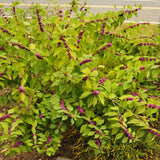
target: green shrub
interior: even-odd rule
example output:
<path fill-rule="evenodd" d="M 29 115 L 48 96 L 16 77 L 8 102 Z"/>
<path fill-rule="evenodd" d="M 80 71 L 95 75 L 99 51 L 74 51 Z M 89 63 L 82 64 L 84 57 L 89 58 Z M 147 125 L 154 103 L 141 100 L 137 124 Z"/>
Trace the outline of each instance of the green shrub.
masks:
<path fill-rule="evenodd" d="M 117 12 L 110 11 L 106 13 L 95 15 L 89 12 L 85 2 L 82 6 L 78 1 L 74 1 L 70 4 L 71 8 L 65 11 L 59 10 L 56 16 L 45 17 L 46 12 L 41 6 L 36 4 L 32 14 L 32 20 L 21 16 L 25 10 L 15 8 L 17 3 L 13 3 L 13 18 L 7 18 L 1 8 L 2 14 L 0 28 L 0 86 L 2 90 L 7 87 L 11 87 L 11 92 L 5 96 L 0 98 L 0 105 L 8 104 L 9 109 L 7 113 L 0 113 L 0 120 L 1 140 L 6 155 L 8 154 L 12 155 L 17 153 L 31 151 L 35 148 L 40 154 L 45 152 L 50 156 L 55 154 L 61 142 L 63 132 L 67 130 L 67 125 L 74 126 L 85 140 L 85 145 L 89 146 L 89 150 L 94 150 L 94 158 L 100 155 L 109 156 L 111 155 L 110 145 L 115 144 L 115 151 L 119 144 L 127 144 L 133 146 L 138 143 L 141 144 L 151 143 L 156 137 L 160 136 L 160 131 L 151 125 L 159 121 L 160 99 L 160 59 L 157 53 L 160 48 L 159 44 L 160 40 L 159 35 L 152 35 L 149 37 L 134 37 L 134 33 L 142 27 L 150 24 L 146 23 L 139 23 L 125 28 L 116 33 L 109 31 L 116 28 L 123 23 L 126 18 L 131 18 L 133 14 L 137 16 L 137 11 L 141 9 L 141 5 L 135 8 L 129 7 Z"/>

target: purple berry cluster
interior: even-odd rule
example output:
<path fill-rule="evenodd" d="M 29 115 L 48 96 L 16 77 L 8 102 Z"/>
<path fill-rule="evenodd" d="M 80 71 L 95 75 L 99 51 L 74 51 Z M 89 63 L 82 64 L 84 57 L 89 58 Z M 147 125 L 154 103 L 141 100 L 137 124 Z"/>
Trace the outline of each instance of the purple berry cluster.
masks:
<path fill-rule="evenodd" d="M 95 138 L 96 141 L 99 148 L 101 149 L 101 144 L 99 138 Z"/>
<path fill-rule="evenodd" d="M 16 147 L 20 145 L 22 145 L 23 142 L 21 141 L 19 141 L 15 143 L 12 147 L 12 148 Z"/>
<path fill-rule="evenodd" d="M 108 43 L 107 45 L 101 48 L 100 47 L 100 51 L 99 50 L 97 50 L 97 54 L 99 54 L 99 52 L 104 50 L 108 50 L 106 49 L 112 46 L 112 43 Z"/>
<path fill-rule="evenodd" d="M 32 133 L 32 134 L 34 145 L 36 145 L 36 139 L 34 139 L 34 136 L 37 134 Z M 33 128 L 33 127 L 32 126 L 32 128 Z"/>
<path fill-rule="evenodd" d="M 49 144 L 51 140 L 51 136 L 50 134 L 47 140 L 46 144 Z M 46 149 L 50 146 L 47 145 L 45 149 Z"/>
<path fill-rule="evenodd" d="M 108 34 L 113 37 L 117 37 L 125 39 L 128 39 L 124 36 L 123 36 L 113 33 L 107 31 L 106 34 Z"/>
<path fill-rule="evenodd" d="M 64 110 L 68 112 L 67 108 L 66 110 L 64 103 L 65 105 L 64 100 L 62 100 L 61 103 L 62 110 Z M 71 115 L 67 113 L 66 113 L 68 116 L 72 118 L 72 115 Z"/>
<path fill-rule="evenodd" d="M 92 91 L 93 96 L 94 95 L 97 95 L 101 92 L 97 91 Z"/>
<path fill-rule="evenodd" d="M 134 98 L 130 97 L 125 100 L 130 101 L 134 100 Z"/>
<path fill-rule="evenodd" d="M 100 78 L 99 84 L 102 84 L 106 79 L 104 76 L 101 80 Z"/>
<path fill-rule="evenodd" d="M 42 57 L 41 55 L 37 53 L 36 56 L 38 59 L 43 59 L 43 55 Z"/>
<path fill-rule="evenodd" d="M 2 27 L 0 29 L 4 32 L 2 33 L 7 33 L 8 35 L 12 35 L 14 37 L 16 35 L 13 35 L 8 31 Z"/>
<path fill-rule="evenodd" d="M 85 23 L 85 25 L 90 24 L 96 22 L 105 21 L 109 18 L 107 17 L 103 19 L 99 19 L 88 21 Z M 81 22 L 86 22 L 84 20 L 81 20 Z"/>
<path fill-rule="evenodd" d="M 94 68 L 94 70 L 93 68 L 91 72 L 94 72 L 92 71 L 97 70 L 97 68 Z"/>
<path fill-rule="evenodd" d="M 81 105 L 77 106 L 79 112 L 85 116 L 86 114 L 84 112 L 83 108 L 82 108 L 79 106 Z"/>
<path fill-rule="evenodd" d="M 129 13 L 138 12 L 136 11 L 141 10 L 141 8 L 137 8 L 131 11 L 132 10 L 129 10 L 123 11 L 125 12 L 118 15 L 120 16 L 120 17 L 124 15 L 124 13 L 126 13 L 131 14 Z"/>
<path fill-rule="evenodd" d="M 139 60 L 142 61 L 156 61 L 156 58 L 148 58 L 140 57 Z"/>
<path fill-rule="evenodd" d="M 103 35 L 105 31 L 104 29 L 106 25 L 105 21 L 104 23 L 103 21 L 102 28 L 100 34 Z"/>
<path fill-rule="evenodd" d="M 73 8 L 75 5 L 75 1 L 73 1 L 72 5 L 69 11 L 69 13 L 71 16 L 73 9 Z M 69 19 L 71 17 L 69 16 L 68 16 Z"/>
<path fill-rule="evenodd" d="M 20 92 L 21 94 L 23 92 L 25 95 L 25 91 L 23 87 L 21 86 L 20 85 L 18 89 Z"/>
<path fill-rule="evenodd" d="M 136 46 L 148 46 L 146 45 L 153 46 L 160 46 L 158 44 L 148 43 L 140 43 Z"/>
<path fill-rule="evenodd" d="M 139 23 L 132 25 L 128 27 L 125 29 L 124 30 L 125 33 L 127 29 L 131 28 L 131 29 L 137 26 L 143 25 L 147 25 L 148 24 L 149 26 L 149 23 Z"/>
<path fill-rule="evenodd" d="M 5 115 L 0 118 L 0 121 L 3 121 L 5 119 L 10 118 L 10 115 L 8 114 Z"/>
<path fill-rule="evenodd" d="M 41 113 L 39 117 L 40 117 L 41 120 L 43 117 L 43 115 Z"/>
<path fill-rule="evenodd" d="M 85 81 L 90 77 L 88 76 L 86 76 L 82 79 Z"/>
<path fill-rule="evenodd" d="M 16 15 L 15 6 L 13 6 L 13 14 Z"/>
<path fill-rule="evenodd" d="M 145 66 L 144 66 L 140 67 L 141 72 L 143 70 L 145 70 Z"/>
<path fill-rule="evenodd" d="M 67 29 L 69 25 L 70 24 L 66 24 L 65 29 Z"/>
<path fill-rule="evenodd" d="M 84 30 L 83 28 L 79 34 L 77 42 L 79 45 L 81 38 L 82 40 L 82 37 L 85 31 Z M 79 46 L 76 47 L 79 48 Z"/>
<path fill-rule="evenodd" d="M 0 50 L 4 50 L 4 47 L 0 47 Z"/>
<path fill-rule="evenodd" d="M 13 43 L 12 42 L 12 46 L 18 46 L 18 47 L 27 51 L 31 51 L 30 50 L 23 46 L 19 44 Z"/>
<path fill-rule="evenodd" d="M 152 129 L 154 128 L 149 127 L 151 128 L 147 131 L 151 132 L 151 133 L 156 135 L 160 137 L 160 133 L 157 132 Z"/>
<path fill-rule="evenodd" d="M 160 106 L 159 106 L 152 104 L 147 104 L 144 106 L 148 106 L 150 108 L 158 108 L 156 109 L 160 110 Z"/>
<path fill-rule="evenodd" d="M 8 135 L 12 135 L 11 134 L 12 125 L 11 125 L 10 129 L 9 127 Z M 16 122 L 16 120 L 20 118 L 19 116 L 15 119 L 14 120 L 12 124 L 14 123 Z"/>
<path fill-rule="evenodd" d="M 61 37 L 58 39 L 64 42 L 63 43 L 65 46 L 66 50 L 68 53 L 69 60 L 73 59 L 73 57 L 72 57 L 68 46 L 65 39 L 64 38 L 64 37 L 61 33 Z M 61 42 L 59 42 L 58 46 L 62 45 L 61 44 Z"/>
<path fill-rule="evenodd" d="M 88 62 L 92 61 L 92 59 L 86 59 L 79 64 L 82 65 Z"/>
<path fill-rule="evenodd" d="M 121 115 L 119 115 L 120 124 L 125 128 L 125 132 L 130 139 L 134 140 L 134 139 L 130 133 L 129 133 L 127 128 L 123 123 L 123 119 Z"/>
<path fill-rule="evenodd" d="M 155 95 L 151 96 L 153 95 L 148 95 L 148 97 L 152 98 L 156 98 L 156 100 L 160 101 L 160 97 L 156 96 L 158 95 Z"/>
<path fill-rule="evenodd" d="M 13 13 L 17 22 L 18 22 L 17 16 L 16 13 L 16 9 L 14 5 L 13 7 Z M 19 23 L 18 24 L 19 26 Z"/>
<path fill-rule="evenodd" d="M 137 97 L 139 94 L 140 93 L 131 92 L 131 95 L 133 95 Z"/>
<path fill-rule="evenodd" d="M 41 32 L 45 32 L 44 31 L 41 20 L 38 9 L 36 9 L 36 11 L 38 22 Z"/>
<path fill-rule="evenodd" d="M 92 124 L 94 123 L 90 121 L 87 122 L 92 125 L 93 126 L 94 126 L 93 130 L 97 132 L 99 135 L 103 136 L 103 134 L 99 131 L 96 129 L 95 130 L 96 125 Z"/>
<path fill-rule="evenodd" d="M 86 3 L 84 3 L 84 4 L 80 9 L 81 12 L 83 9 L 84 7 L 85 9 Z M 87 9 L 84 10 L 87 11 Z"/>
<path fill-rule="evenodd" d="M 8 71 L 5 70 L 4 72 L 0 74 L 0 78 L 1 77 Z"/>
<path fill-rule="evenodd" d="M 149 38 L 154 39 L 154 35 L 150 36 L 152 37 L 142 36 L 138 37 L 141 39 L 144 39 Z M 136 39 L 136 38 L 135 37 L 135 39 Z"/>
<path fill-rule="evenodd" d="M 82 108 L 79 106 L 81 105 L 77 106 L 78 110 L 81 114 L 83 114 L 84 117 L 86 115 L 83 109 L 84 108 Z M 97 129 L 93 128 L 94 132 L 95 131 L 102 136 L 104 135 L 99 131 Z M 94 126 L 95 127 L 97 126 L 92 123 L 94 122 L 88 121 L 88 123 Z"/>
<path fill-rule="evenodd" d="M 58 16 L 62 19 L 59 20 L 62 21 L 63 14 L 62 16 L 63 11 L 61 10 L 59 10 L 60 15 Z"/>
<path fill-rule="evenodd" d="M 9 25 L 9 20 L 8 19 L 5 15 L 3 11 L 0 9 L 1 14 L 8 23 Z"/>

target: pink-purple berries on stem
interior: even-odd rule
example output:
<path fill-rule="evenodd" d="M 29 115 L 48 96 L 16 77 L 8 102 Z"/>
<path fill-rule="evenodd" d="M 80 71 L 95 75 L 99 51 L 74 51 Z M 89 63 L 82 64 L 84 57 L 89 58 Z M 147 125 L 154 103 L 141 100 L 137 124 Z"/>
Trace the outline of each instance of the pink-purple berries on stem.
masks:
<path fill-rule="evenodd" d="M 5 73 L 8 71 L 6 70 L 4 70 L 0 75 L 1 78 L 4 74 L 5 76 Z"/>
<path fill-rule="evenodd" d="M 15 143 L 11 148 L 13 148 L 23 144 L 23 142 L 21 141 L 19 141 Z"/>
<path fill-rule="evenodd" d="M 12 135 L 11 134 L 12 125 L 11 125 L 8 132 L 8 135 Z M 14 120 L 12 124 L 16 122 L 18 118 L 19 120 L 20 117 L 19 116 L 15 119 Z"/>
<path fill-rule="evenodd" d="M 9 20 L 8 19 L 5 15 L 3 11 L 0 9 L 1 14 L 8 23 L 9 25 Z"/>
<path fill-rule="evenodd" d="M 12 35 L 14 37 L 16 35 L 13 35 L 8 31 L 2 27 L 0 29 L 4 32 L 2 33 L 7 33 L 8 35 Z"/>
<path fill-rule="evenodd" d="M 141 71 L 145 69 L 145 67 L 143 66 L 141 67 L 140 68 Z"/>
<path fill-rule="evenodd" d="M 101 144 L 99 138 L 95 138 L 96 141 L 99 148 L 101 149 Z"/>
<path fill-rule="evenodd" d="M 50 144 L 49 143 L 51 140 L 51 136 L 50 134 L 47 140 L 46 144 Z M 48 145 L 45 147 L 46 150 L 49 146 Z"/>
<path fill-rule="evenodd" d="M 3 121 L 5 119 L 10 118 L 10 115 L 8 114 L 5 115 L 0 118 L 0 121 Z"/>
<path fill-rule="evenodd" d="M 156 109 L 160 110 L 160 106 L 155 105 L 150 103 L 151 104 L 147 104 L 144 106 L 148 106 L 150 108 L 158 108 Z"/>
<path fill-rule="evenodd" d="M 102 84 L 106 79 L 104 76 L 101 80 L 100 78 L 99 84 Z"/>
<path fill-rule="evenodd" d="M 21 45 L 16 43 L 12 43 L 12 46 L 18 46 L 18 47 L 27 51 L 31 51 L 25 47 Z"/>
<path fill-rule="evenodd" d="M 43 117 L 43 115 L 41 113 L 39 117 L 40 117 L 41 120 Z"/>
<path fill-rule="evenodd" d="M 0 47 L 0 50 L 4 50 L 4 47 Z"/>
<path fill-rule="evenodd" d="M 126 28 L 124 31 L 125 33 L 127 29 L 136 27 L 136 26 L 150 24 L 148 23 L 138 23 L 136 24 L 135 24 Z M 126 10 L 125 13 L 127 13 Z"/>
<path fill-rule="evenodd" d="M 147 130 L 153 134 L 158 135 L 160 138 L 160 133 L 159 133 L 155 131 L 154 131 L 152 127 L 149 127 L 151 128 Z"/>
<path fill-rule="evenodd" d="M 130 133 L 128 131 L 127 127 L 123 124 L 123 120 L 122 115 L 119 115 L 120 124 L 125 128 L 125 132 L 130 139 L 134 140 L 134 139 Z"/>
<path fill-rule="evenodd" d="M 38 9 L 36 9 L 36 12 L 39 25 L 41 32 L 45 32 L 44 31 L 41 20 Z"/>
<path fill-rule="evenodd" d="M 85 114 L 83 108 L 82 108 L 79 106 L 81 105 L 77 106 L 79 112 L 85 116 Z"/>
<path fill-rule="evenodd" d="M 101 92 L 97 91 L 92 91 L 93 96 L 94 95 L 97 95 Z"/>
<path fill-rule="evenodd" d="M 42 57 L 41 55 L 37 53 L 36 56 L 38 59 L 43 59 L 43 55 Z"/>
<path fill-rule="evenodd" d="M 63 43 L 65 46 L 66 50 L 68 53 L 67 54 L 69 58 L 69 60 L 73 59 L 73 57 L 72 57 L 68 46 L 65 39 L 64 40 L 64 36 L 61 34 L 60 38 L 58 39 L 64 42 Z M 60 44 L 62 43 L 60 42 L 59 42 Z"/>
<path fill-rule="evenodd" d="M 92 61 L 92 59 L 87 59 L 83 61 L 79 64 L 82 65 L 88 62 Z"/>
<path fill-rule="evenodd" d="M 63 99 L 61 102 L 61 106 L 62 110 L 64 110 L 68 112 L 69 111 L 65 108 L 65 104 Z M 71 117 L 73 116 L 67 113 L 66 114 Z"/>
<path fill-rule="evenodd" d="M 24 93 L 25 95 L 25 91 L 23 87 L 24 86 L 19 86 L 18 91 L 19 89 L 20 93 Z"/>

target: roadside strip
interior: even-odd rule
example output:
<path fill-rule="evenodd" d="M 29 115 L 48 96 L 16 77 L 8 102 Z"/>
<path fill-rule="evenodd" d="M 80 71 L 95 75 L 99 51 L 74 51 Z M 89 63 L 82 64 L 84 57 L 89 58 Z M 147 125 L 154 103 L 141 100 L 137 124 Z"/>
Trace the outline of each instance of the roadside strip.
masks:
<path fill-rule="evenodd" d="M 114 6 L 110 6 L 100 5 L 86 5 L 86 7 L 95 8 L 113 8 L 114 10 Z M 66 7 L 70 7 L 70 5 L 64 4 L 40 4 L 38 5 L 45 6 L 55 6 Z M 152 10 L 155 9 L 153 10 L 157 9 L 155 10 L 160 10 L 160 7 L 142 7 L 142 9 Z M 0 5 L 8 6 L 12 5 L 12 3 L 0 3 Z M 24 3 L 17 5 L 19 6 L 31 6 L 35 4 L 22 4 Z M 125 6 L 116 6 L 116 8 L 122 8 Z M 135 8 L 134 6 L 133 8 Z"/>

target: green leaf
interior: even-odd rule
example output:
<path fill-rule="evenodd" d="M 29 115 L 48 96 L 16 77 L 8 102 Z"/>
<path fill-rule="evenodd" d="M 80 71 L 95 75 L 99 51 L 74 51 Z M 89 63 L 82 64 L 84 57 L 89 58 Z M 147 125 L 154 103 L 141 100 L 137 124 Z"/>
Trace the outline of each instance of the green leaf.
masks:
<path fill-rule="evenodd" d="M 112 99 L 116 98 L 116 95 L 113 93 L 112 93 L 108 95 L 110 99 Z"/>
<path fill-rule="evenodd" d="M 112 124 L 111 127 L 112 128 L 118 128 L 122 127 L 120 123 L 117 122 L 117 123 Z"/>
<path fill-rule="evenodd" d="M 137 119 L 133 119 L 127 122 L 129 124 L 135 124 L 140 122 L 141 121 Z"/>
<path fill-rule="evenodd" d="M 85 124 L 81 126 L 80 133 L 84 132 L 87 128 L 87 124 Z"/>
<path fill-rule="evenodd" d="M 94 107 L 97 103 L 97 99 L 94 95 L 93 100 L 93 105 Z"/>
<path fill-rule="evenodd" d="M 106 116 L 118 116 L 118 113 L 116 112 L 109 112 L 104 114 Z"/>
<path fill-rule="evenodd" d="M 128 137 L 124 137 L 122 140 L 122 143 L 126 143 L 128 141 Z"/>
<path fill-rule="evenodd" d="M 128 81 L 124 82 L 123 87 L 124 90 L 126 90 L 130 88 L 131 86 L 131 82 L 126 82 Z"/>
<path fill-rule="evenodd" d="M 136 138 L 140 138 L 144 136 L 146 132 L 144 130 L 140 129 L 138 129 L 136 136 Z"/>
<path fill-rule="evenodd" d="M 143 106 L 139 106 L 136 111 L 137 114 L 144 113 L 145 111 L 145 107 Z"/>
<path fill-rule="evenodd" d="M 115 110 L 118 111 L 119 109 L 119 108 L 115 106 L 116 107 L 110 107 L 111 110 Z"/>
<path fill-rule="evenodd" d="M 87 89 L 92 89 L 92 84 L 90 80 L 88 78 L 86 81 L 86 86 L 89 88 Z"/>
<path fill-rule="evenodd" d="M 104 105 L 104 96 L 101 92 L 98 96 L 102 104 Z"/>
<path fill-rule="evenodd" d="M 93 147 L 95 148 L 99 148 L 98 147 L 94 140 L 89 140 L 88 144 Z"/>
<path fill-rule="evenodd" d="M 117 140 L 121 138 L 122 138 L 122 137 L 124 133 L 125 132 L 121 133 L 118 133 L 115 138 L 115 140 Z"/>
<path fill-rule="evenodd" d="M 105 88 L 108 92 L 109 94 L 111 91 L 111 82 L 108 80 L 107 79 L 104 83 L 104 86 Z"/>
<path fill-rule="evenodd" d="M 80 99 L 82 99 L 86 97 L 92 93 L 93 92 L 87 91 L 86 91 L 83 93 L 82 94 L 80 97 Z"/>

